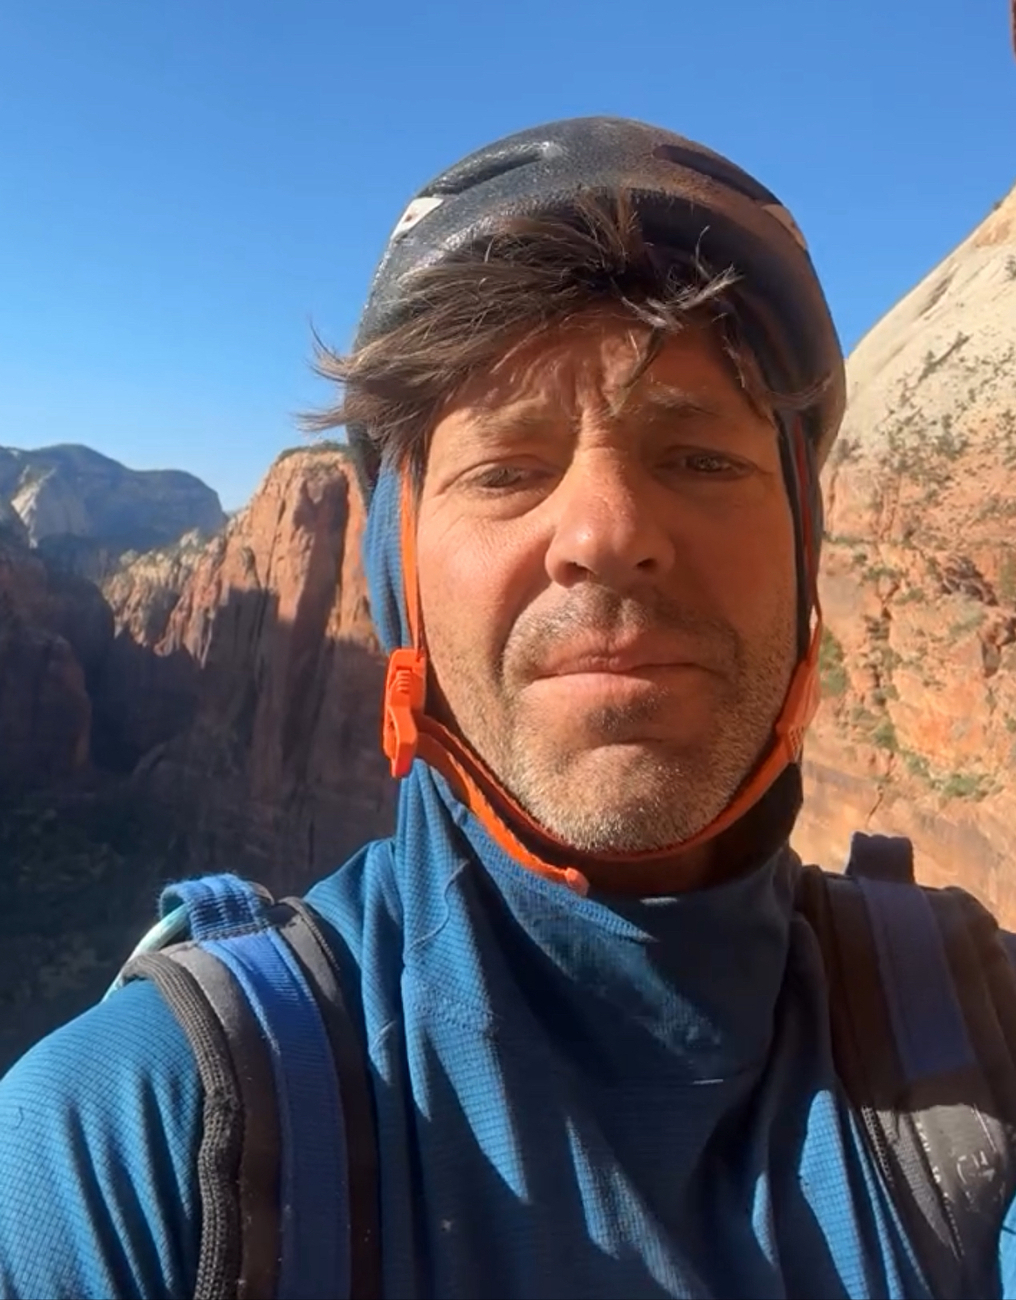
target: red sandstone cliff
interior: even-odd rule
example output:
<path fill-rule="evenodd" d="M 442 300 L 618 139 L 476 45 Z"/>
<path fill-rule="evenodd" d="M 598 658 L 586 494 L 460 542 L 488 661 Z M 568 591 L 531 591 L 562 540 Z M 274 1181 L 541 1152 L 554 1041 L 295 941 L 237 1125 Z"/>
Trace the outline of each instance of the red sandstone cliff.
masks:
<path fill-rule="evenodd" d="M 122 633 L 146 647 L 145 663 L 158 696 L 158 677 L 187 683 L 191 712 L 183 729 L 146 753 L 134 778 L 137 787 L 178 809 L 188 824 L 197 861 L 213 866 L 241 865 L 277 888 L 298 888 L 330 868 L 361 843 L 388 830 L 393 816 L 395 790 L 380 751 L 380 708 L 384 668 L 370 620 L 359 550 L 365 514 L 353 473 L 342 451 L 310 449 L 288 453 L 273 465 L 248 508 L 210 545 L 185 557 L 143 557 L 106 585 Z"/>
<path fill-rule="evenodd" d="M 828 630 L 823 659 L 825 700 L 806 747 L 807 805 L 795 842 L 802 852 L 831 866 L 841 864 L 853 828 L 906 833 L 915 840 L 920 876 L 931 884 L 962 883 L 1016 925 L 1016 310 L 1016 189 L 977 229 L 862 340 L 848 361 L 848 411 L 838 447 L 826 472 L 827 532 L 821 587 Z"/>
<path fill-rule="evenodd" d="M 89 762 L 94 716 L 90 688 L 112 637 L 112 618 L 96 587 L 84 580 L 52 572 L 29 548 L 27 535 L 21 524 L 6 511 L 0 519 L 0 795 L 10 797 L 27 788 L 65 779 L 81 771 Z"/>

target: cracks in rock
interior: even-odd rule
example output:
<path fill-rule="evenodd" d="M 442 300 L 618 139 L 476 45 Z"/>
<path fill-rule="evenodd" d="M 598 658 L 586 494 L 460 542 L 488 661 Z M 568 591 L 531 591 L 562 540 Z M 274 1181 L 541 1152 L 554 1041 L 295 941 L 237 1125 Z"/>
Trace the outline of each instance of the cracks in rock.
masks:
<path fill-rule="evenodd" d="M 915 387 L 941 367 L 970 341 L 971 336 L 959 330 L 954 339 L 941 354 L 935 356 L 930 350 L 926 353 L 922 368 L 915 381 Z"/>
<path fill-rule="evenodd" d="M 901 587 L 901 578 L 897 571 L 883 564 L 880 542 L 876 541 L 874 547 L 877 569 L 882 572 L 875 582 L 875 589 L 879 599 L 879 610 L 876 616 L 865 616 L 866 634 L 866 652 L 864 658 L 864 667 L 870 676 L 871 686 L 868 702 L 880 711 L 891 727 L 887 704 L 891 688 L 895 653 L 891 644 L 891 636 L 893 619 L 892 602 Z"/>
<path fill-rule="evenodd" d="M 928 315 L 949 289 L 955 275 L 955 268 L 949 270 L 938 280 L 929 293 L 927 298 L 919 311 L 919 315 L 924 316 Z"/>
<path fill-rule="evenodd" d="M 989 679 L 997 673 L 1001 666 L 1002 650 L 1009 645 L 1016 644 L 1016 617 L 1003 616 L 995 619 L 980 630 L 982 669 L 984 678 Z"/>
<path fill-rule="evenodd" d="M 962 555 L 948 556 L 940 566 L 933 557 L 929 557 L 929 563 L 942 595 L 960 594 L 989 607 L 997 607 L 999 603 L 997 596 L 991 584 L 983 575 L 971 559 Z"/>
<path fill-rule="evenodd" d="M 829 476 L 825 493 L 825 517 L 828 524 L 834 518 L 836 505 L 838 480 L 841 469 L 853 457 L 857 450 L 857 443 L 841 435 L 831 455 L 829 465 Z"/>
<path fill-rule="evenodd" d="M 899 657 L 891 643 L 893 616 L 891 603 L 901 586 L 900 577 L 892 577 L 879 589 L 880 605 L 878 617 L 866 619 L 868 635 L 865 665 L 871 677 L 872 688 L 866 704 L 870 701 L 872 714 L 877 720 L 872 730 L 871 741 L 884 759 L 884 765 L 876 778 L 873 802 L 865 817 L 865 830 L 870 828 L 897 776 L 899 748 L 895 726 L 889 706 L 890 699 L 895 697 L 893 668 Z"/>
<path fill-rule="evenodd" d="M 869 830 L 876 815 L 880 809 L 884 801 L 886 793 L 894 777 L 897 757 L 895 753 L 890 753 L 885 772 L 876 783 L 875 790 L 875 801 L 865 816 L 864 825 L 865 832 Z"/>
<path fill-rule="evenodd" d="M 866 680 L 854 718 L 855 725 L 863 726 L 866 742 L 874 748 L 878 757 L 878 769 L 874 790 L 874 800 L 865 817 L 865 828 L 869 827 L 881 808 L 888 789 L 896 774 L 898 751 L 898 742 L 889 703 L 896 695 L 892 679 L 894 666 L 898 657 L 891 643 L 893 619 L 892 603 L 901 588 L 901 576 L 898 571 L 883 563 L 882 544 L 885 536 L 881 531 L 873 544 L 874 567 L 881 575 L 875 579 L 875 589 L 879 602 L 877 614 L 864 616 L 865 631 L 864 646 L 861 664 Z"/>
<path fill-rule="evenodd" d="M 258 574 L 256 555 L 251 545 L 243 545 L 240 551 L 240 562 L 245 577 L 251 581 L 256 589 L 261 589 L 263 585 Z"/>
<path fill-rule="evenodd" d="M 899 511 L 902 482 L 901 478 L 895 477 L 890 480 L 888 489 L 883 497 L 882 524 L 878 542 L 891 542 L 894 528 Z"/>
<path fill-rule="evenodd" d="M 962 555 L 946 557 L 942 565 L 929 556 L 929 566 L 942 595 L 960 595 L 983 606 L 986 610 L 996 611 L 991 618 L 986 617 L 978 632 L 980 644 L 983 677 L 987 680 L 995 676 L 1001 667 L 1002 651 L 1008 646 L 1016 643 L 1016 616 L 999 610 L 1000 603 L 995 589 L 969 557 Z"/>

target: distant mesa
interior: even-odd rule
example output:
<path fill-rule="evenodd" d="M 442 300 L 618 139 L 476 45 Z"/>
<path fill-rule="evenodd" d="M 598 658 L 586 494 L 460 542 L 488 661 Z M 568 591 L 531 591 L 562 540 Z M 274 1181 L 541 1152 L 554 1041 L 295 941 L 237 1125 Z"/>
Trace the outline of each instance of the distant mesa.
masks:
<path fill-rule="evenodd" d="M 30 545 L 30 540 L 28 530 L 19 514 L 9 502 L 0 498 L 0 536 L 13 540 L 24 545 Z"/>
<path fill-rule="evenodd" d="M 0 446 L 0 528 L 13 510 L 24 526 L 29 543 L 56 562 L 88 577 L 101 578 L 123 553 L 172 545 L 189 532 L 212 536 L 224 526 L 226 517 L 217 494 L 196 476 L 179 470 L 133 470 L 87 447 L 69 444 L 26 450 Z"/>

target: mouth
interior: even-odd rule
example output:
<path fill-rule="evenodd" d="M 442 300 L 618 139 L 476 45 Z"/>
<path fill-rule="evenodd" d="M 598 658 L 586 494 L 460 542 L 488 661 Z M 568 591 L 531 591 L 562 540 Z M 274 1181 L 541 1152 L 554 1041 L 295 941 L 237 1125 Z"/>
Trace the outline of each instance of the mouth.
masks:
<path fill-rule="evenodd" d="M 615 704 L 619 706 L 660 704 L 678 689 L 684 695 L 690 685 L 689 678 L 699 678 L 703 671 L 698 665 L 670 662 L 665 664 L 641 664 L 636 667 L 593 667 L 577 668 L 538 678 L 533 687 L 553 694 L 554 698 L 565 698 L 580 707 Z M 701 684 L 696 693 L 701 693 Z"/>
<path fill-rule="evenodd" d="M 597 677 L 605 675 L 650 677 L 660 670 L 704 667 L 698 661 L 673 649 L 643 641 L 611 647 L 591 647 L 581 650 L 563 651 L 551 658 L 537 674 L 537 678 L 580 677 Z"/>
<path fill-rule="evenodd" d="M 529 686 L 530 715 L 543 727 L 556 728 L 573 743 L 588 746 L 631 744 L 642 746 L 668 742 L 698 725 L 715 700 L 717 681 L 698 664 L 672 659 L 665 662 L 647 662 L 644 656 L 613 653 L 576 657 L 560 664 L 560 670 L 537 678 Z"/>

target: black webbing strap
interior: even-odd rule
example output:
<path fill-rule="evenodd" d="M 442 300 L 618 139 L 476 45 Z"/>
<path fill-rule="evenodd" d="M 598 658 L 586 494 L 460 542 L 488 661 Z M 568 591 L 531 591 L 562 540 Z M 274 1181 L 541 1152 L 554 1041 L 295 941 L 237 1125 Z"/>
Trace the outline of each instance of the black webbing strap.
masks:
<path fill-rule="evenodd" d="M 280 1235 L 278 1114 L 271 1064 L 256 1019 L 232 975 L 223 964 L 195 944 L 182 944 L 163 952 L 138 956 L 124 971 L 125 978 L 151 978 L 170 1007 L 192 1045 L 204 1095 L 203 1131 L 198 1157 L 198 1178 L 202 1209 L 202 1231 L 194 1300 L 271 1300 L 276 1292 Z"/>

